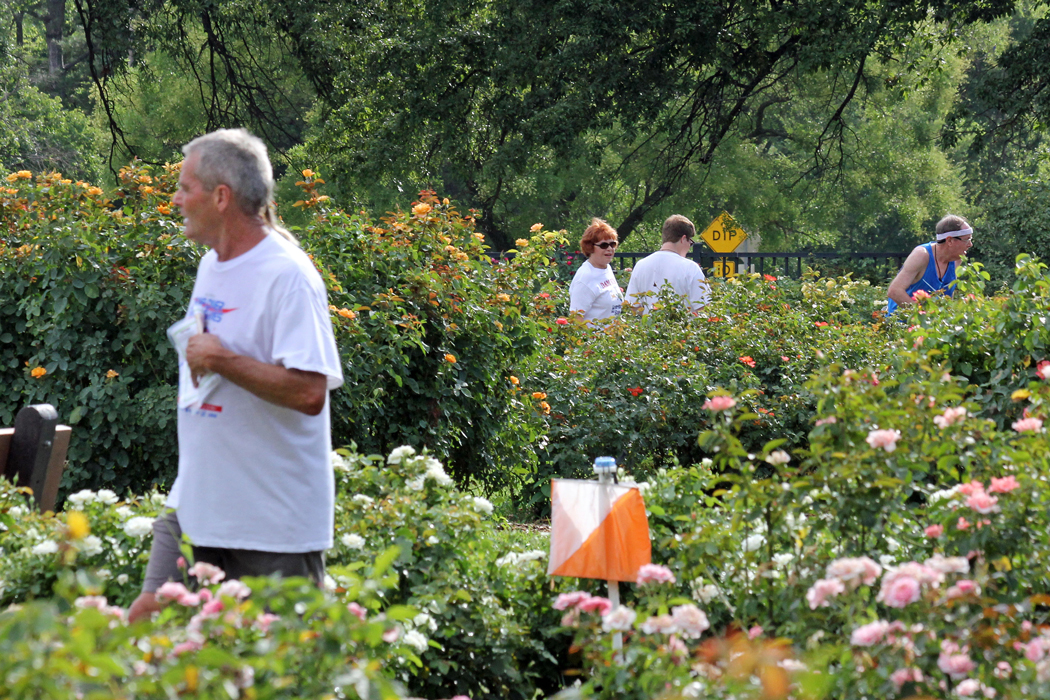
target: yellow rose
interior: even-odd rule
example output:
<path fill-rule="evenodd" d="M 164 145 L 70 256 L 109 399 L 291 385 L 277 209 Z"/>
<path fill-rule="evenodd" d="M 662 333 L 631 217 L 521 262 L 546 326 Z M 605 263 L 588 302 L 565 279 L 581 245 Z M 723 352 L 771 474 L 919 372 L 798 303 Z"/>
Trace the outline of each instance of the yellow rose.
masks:
<path fill-rule="evenodd" d="M 539 231 L 543 229 L 543 224 L 541 223 L 536 223 L 530 227 L 530 231 L 534 233 Z"/>
<path fill-rule="evenodd" d="M 119 375 L 120 374 L 115 371 L 111 369 L 107 371 L 106 376 L 108 379 L 112 379 L 118 377 Z"/>
<path fill-rule="evenodd" d="M 515 245 L 520 248 L 527 247 L 529 243 L 530 242 L 526 239 L 518 239 L 515 241 Z"/>
<path fill-rule="evenodd" d="M 417 216 L 422 217 L 426 215 L 431 211 L 432 207 L 428 204 L 424 203 L 421 203 L 416 205 L 412 208 L 412 212 Z"/>
<path fill-rule="evenodd" d="M 84 514 L 78 511 L 72 511 L 67 514 L 67 529 L 71 538 L 78 540 L 82 539 L 90 533 L 90 527 L 88 519 Z"/>
<path fill-rule="evenodd" d="M 305 177 L 309 178 L 314 176 L 314 172 L 310 169 L 304 169 L 302 172 L 303 177 Z"/>
<path fill-rule="evenodd" d="M 509 295 L 504 293 L 499 293 L 501 294 L 497 294 L 496 299 L 501 302 L 509 302 L 511 299 Z"/>
<path fill-rule="evenodd" d="M 93 196 L 97 196 L 103 194 L 103 189 L 94 186 L 87 189 L 87 194 Z"/>

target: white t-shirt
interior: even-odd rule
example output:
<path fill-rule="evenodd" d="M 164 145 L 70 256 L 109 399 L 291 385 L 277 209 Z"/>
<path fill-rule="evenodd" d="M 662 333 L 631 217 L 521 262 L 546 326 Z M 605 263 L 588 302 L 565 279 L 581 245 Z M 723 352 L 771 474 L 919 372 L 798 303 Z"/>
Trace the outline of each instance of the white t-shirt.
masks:
<path fill-rule="evenodd" d="M 623 296 L 610 265 L 603 269 L 597 268 L 586 260 L 577 271 L 570 285 L 570 312 L 582 312 L 582 318 L 589 321 L 619 315 L 622 308 Z"/>
<path fill-rule="evenodd" d="M 628 302 L 635 305 L 644 304 L 643 313 L 648 313 L 658 298 L 659 292 L 665 283 L 670 284 L 676 293 L 688 299 L 694 311 L 710 303 L 710 288 L 699 265 L 673 251 L 657 251 L 638 262 L 633 271 L 627 288 L 626 297 Z M 652 293 L 643 300 L 638 296 L 647 292 Z"/>
<path fill-rule="evenodd" d="M 179 466 L 168 504 L 177 508 L 179 523 L 194 545 L 291 553 L 325 550 L 333 545 L 334 482 L 330 459 L 329 400 L 317 417 L 272 404 L 224 379 L 199 408 L 178 410 Z M 207 332 L 217 335 L 227 349 L 266 363 L 327 375 L 329 391 L 342 385 L 343 378 L 323 282 L 307 255 L 273 231 L 250 251 L 222 263 L 213 249 L 201 259 L 187 316 L 199 310 L 205 313 Z M 180 373 L 189 372 L 187 364 L 180 363 Z"/>

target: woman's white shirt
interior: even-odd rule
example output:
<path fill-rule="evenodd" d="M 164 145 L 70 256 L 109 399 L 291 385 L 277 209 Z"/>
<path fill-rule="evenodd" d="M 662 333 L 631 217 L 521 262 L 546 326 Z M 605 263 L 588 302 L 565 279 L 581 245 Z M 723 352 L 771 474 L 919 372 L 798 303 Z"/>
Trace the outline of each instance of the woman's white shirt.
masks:
<path fill-rule="evenodd" d="M 622 309 L 623 295 L 610 265 L 603 269 L 594 266 L 589 261 L 585 261 L 576 273 L 570 286 L 570 311 L 581 313 L 583 319 L 589 321 L 619 315 Z"/>

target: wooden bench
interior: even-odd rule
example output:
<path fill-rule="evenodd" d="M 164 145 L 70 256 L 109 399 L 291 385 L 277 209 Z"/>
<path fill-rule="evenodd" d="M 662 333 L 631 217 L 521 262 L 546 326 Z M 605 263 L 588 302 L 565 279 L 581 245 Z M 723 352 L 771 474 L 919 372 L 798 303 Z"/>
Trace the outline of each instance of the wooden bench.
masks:
<path fill-rule="evenodd" d="M 30 489 L 40 512 L 53 511 L 65 462 L 71 434 L 71 427 L 58 424 L 58 414 L 54 407 L 47 403 L 25 407 L 17 413 L 14 428 L 0 428 L 0 473 L 9 480 Z"/>

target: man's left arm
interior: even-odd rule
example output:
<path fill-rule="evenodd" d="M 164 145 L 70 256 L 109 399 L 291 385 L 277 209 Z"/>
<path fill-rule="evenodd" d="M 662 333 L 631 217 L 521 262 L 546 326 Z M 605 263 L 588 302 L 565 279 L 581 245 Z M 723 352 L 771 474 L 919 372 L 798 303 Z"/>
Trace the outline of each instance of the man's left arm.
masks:
<path fill-rule="evenodd" d="M 265 401 L 309 415 L 318 415 L 324 408 L 328 390 L 326 375 L 317 372 L 286 368 L 279 365 L 266 363 L 234 352 L 223 346 L 217 335 L 205 333 L 191 337 L 187 347 L 186 356 L 195 384 L 199 378 L 208 372 L 214 372 Z"/>

